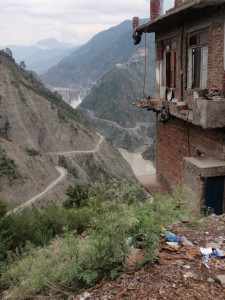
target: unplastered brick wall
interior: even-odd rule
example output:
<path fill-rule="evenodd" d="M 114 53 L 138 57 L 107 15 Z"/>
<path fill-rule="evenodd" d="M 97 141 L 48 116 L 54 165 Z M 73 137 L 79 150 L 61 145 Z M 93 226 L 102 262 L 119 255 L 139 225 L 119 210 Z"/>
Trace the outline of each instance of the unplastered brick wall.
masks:
<path fill-rule="evenodd" d="M 175 8 L 176 8 L 185 4 L 193 2 L 193 0 L 175 0 L 174 3 Z"/>
<path fill-rule="evenodd" d="M 211 27 L 209 31 L 209 35 L 208 52 L 209 53 L 208 60 L 208 80 L 207 84 L 210 89 L 213 85 L 220 87 L 218 88 L 222 89 L 223 88 L 223 84 L 224 66 L 223 62 L 224 60 L 224 16 L 216 18 L 215 18 Z"/>
<path fill-rule="evenodd" d="M 181 79 L 180 70 L 181 72 L 180 58 L 181 32 L 180 27 L 173 24 L 171 26 L 156 32 L 156 56 L 157 60 L 162 60 L 163 55 L 162 52 L 162 42 L 171 38 L 176 39 L 177 43 L 177 51 L 176 72 L 177 76 L 176 81 L 176 87 L 174 90 L 174 97 L 180 100 L 189 101 L 193 100 L 193 94 L 194 90 L 187 88 L 187 38 L 190 33 L 200 31 L 204 29 L 208 29 L 208 60 L 207 83 L 207 88 L 211 88 L 212 86 L 216 86 L 225 91 L 224 59 L 224 6 L 223 9 L 209 8 L 211 9 L 203 10 L 197 15 L 190 15 L 184 26 L 183 47 L 183 99 L 181 99 Z"/>
<path fill-rule="evenodd" d="M 196 156 L 201 153 L 207 156 L 211 156 L 217 159 L 222 159 L 224 154 L 223 151 L 223 146 L 225 134 L 225 129 L 204 129 L 199 126 L 193 125 L 175 117 L 171 116 L 169 121 L 167 123 L 157 122 L 157 135 L 156 158 L 156 162 L 157 176 L 164 186 L 165 189 L 170 190 L 171 185 L 177 184 L 182 182 L 183 157 Z"/>

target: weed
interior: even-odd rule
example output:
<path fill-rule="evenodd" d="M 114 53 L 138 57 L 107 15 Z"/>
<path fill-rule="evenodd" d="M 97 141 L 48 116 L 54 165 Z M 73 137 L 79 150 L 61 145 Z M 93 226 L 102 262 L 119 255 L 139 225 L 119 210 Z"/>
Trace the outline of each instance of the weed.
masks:
<path fill-rule="evenodd" d="M 40 151 L 37 150 L 32 148 L 25 148 L 26 153 L 29 155 L 34 157 L 40 155 Z"/>

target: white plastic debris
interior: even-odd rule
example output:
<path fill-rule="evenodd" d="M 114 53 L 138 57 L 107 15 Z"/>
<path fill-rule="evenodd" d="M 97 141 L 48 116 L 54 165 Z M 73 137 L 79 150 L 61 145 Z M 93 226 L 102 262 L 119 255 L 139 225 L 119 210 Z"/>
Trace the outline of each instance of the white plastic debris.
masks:
<path fill-rule="evenodd" d="M 86 292 L 84 292 L 83 296 L 81 296 L 80 300 L 90 300 L 91 298 L 92 297 L 90 293 Z"/>
<path fill-rule="evenodd" d="M 207 248 L 204 248 L 200 247 L 200 253 L 201 251 L 202 255 L 207 256 L 212 254 L 213 252 L 212 248 L 211 247 Z"/>

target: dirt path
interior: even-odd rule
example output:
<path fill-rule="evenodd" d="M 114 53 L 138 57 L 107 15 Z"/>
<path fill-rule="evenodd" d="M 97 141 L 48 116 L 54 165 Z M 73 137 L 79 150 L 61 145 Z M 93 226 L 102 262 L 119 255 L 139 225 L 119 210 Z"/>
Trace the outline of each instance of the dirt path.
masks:
<path fill-rule="evenodd" d="M 63 152 L 52 152 L 44 153 L 47 155 L 65 155 L 78 154 L 85 153 L 83 154 L 88 153 L 95 153 L 99 151 L 104 140 L 104 137 L 99 135 L 100 137 L 100 138 L 99 142 L 98 142 L 93 150 L 74 150 Z"/>
<path fill-rule="evenodd" d="M 28 207 L 32 204 L 38 199 L 45 194 L 51 189 L 55 186 L 61 181 L 62 181 L 67 174 L 67 172 L 64 168 L 57 166 L 56 168 L 60 174 L 60 176 L 55 180 L 42 192 L 35 196 L 30 199 L 12 210 L 7 213 L 7 215 L 23 210 L 23 209 Z"/>
<path fill-rule="evenodd" d="M 7 213 L 9 216 L 9 214 L 17 212 L 23 210 L 23 209 L 28 207 L 45 194 L 51 189 L 55 186 L 61 181 L 62 181 L 67 174 L 67 172 L 64 168 L 57 166 L 56 168 L 60 174 L 60 176 L 55 180 L 42 192 L 23 203 Z M 102 144 L 105 138 L 99 135 L 100 138 L 98 142 L 93 150 L 75 150 L 64 152 L 52 152 L 46 153 L 44 154 L 51 155 L 69 155 L 79 153 L 95 153 L 99 151 Z"/>
<path fill-rule="evenodd" d="M 123 130 L 130 131 L 134 133 L 138 131 L 137 130 L 141 128 L 141 126 L 147 126 L 145 125 L 149 123 L 147 122 L 142 122 L 136 123 L 138 124 L 134 127 L 123 127 L 121 126 L 117 123 L 113 121 L 105 119 L 99 118 L 95 116 L 93 111 L 86 109 L 85 110 L 86 112 L 89 117 L 104 123 L 109 124 Z"/>

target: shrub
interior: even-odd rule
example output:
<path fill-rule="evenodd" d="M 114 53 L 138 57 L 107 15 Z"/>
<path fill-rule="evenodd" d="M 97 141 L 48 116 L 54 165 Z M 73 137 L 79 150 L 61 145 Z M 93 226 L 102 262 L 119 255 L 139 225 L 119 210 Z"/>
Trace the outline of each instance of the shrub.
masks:
<path fill-rule="evenodd" d="M 2 275 L 0 285 L 10 287 L 25 298 L 34 294 L 53 288 L 59 290 L 68 295 L 64 285 L 70 286 L 72 293 L 77 292 L 81 289 L 86 288 L 102 279 L 115 278 L 124 268 L 124 264 L 129 248 L 128 238 L 132 240 L 133 245 L 145 249 L 146 261 L 153 261 L 155 257 L 155 248 L 160 240 L 161 226 L 167 227 L 175 219 L 180 216 L 180 211 L 177 205 L 177 200 L 172 197 L 157 195 L 151 201 L 140 201 L 138 188 L 131 184 L 123 184 L 117 181 L 112 181 L 111 184 L 96 183 L 83 199 L 83 190 L 80 191 L 77 187 L 71 188 L 71 196 L 82 196 L 78 203 L 74 201 L 76 205 L 69 209 L 60 208 L 52 206 L 41 212 L 36 210 L 19 215 L 6 218 L 9 228 L 13 224 L 21 233 L 17 234 L 17 239 L 22 239 L 25 244 L 27 239 L 40 247 L 36 247 L 28 244 L 24 250 L 15 251 L 9 257 L 8 266 Z M 90 236 L 83 238 L 77 235 L 86 229 Z M 29 225 L 26 233 L 25 223 Z M 14 222 L 18 218 L 19 222 Z M 28 214 L 31 214 L 30 220 Z M 22 223 L 25 218 L 26 222 Z"/>
<path fill-rule="evenodd" d="M 36 156 L 40 155 L 40 151 L 37 150 L 32 148 L 25 148 L 25 152 L 26 151 L 28 155 L 32 156 Z"/>
<path fill-rule="evenodd" d="M 89 189 L 85 186 L 80 184 L 75 184 L 77 185 L 71 186 L 67 189 L 66 193 L 69 197 L 64 203 L 64 207 L 68 209 L 69 208 L 79 208 L 85 206 L 87 203 L 89 195 L 88 190 Z"/>
<path fill-rule="evenodd" d="M 15 180 L 19 179 L 21 178 L 21 174 L 20 174 L 18 169 L 14 161 L 6 156 L 5 151 L 0 148 L 0 180 L 2 177 L 6 178 L 9 183 L 9 184 L 13 184 Z"/>

